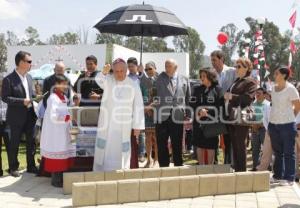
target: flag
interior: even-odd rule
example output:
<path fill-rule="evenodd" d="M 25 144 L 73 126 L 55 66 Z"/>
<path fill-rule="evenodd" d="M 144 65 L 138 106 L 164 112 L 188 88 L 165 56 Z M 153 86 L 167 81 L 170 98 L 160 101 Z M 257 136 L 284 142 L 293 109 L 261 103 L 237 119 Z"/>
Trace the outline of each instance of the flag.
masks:
<path fill-rule="evenodd" d="M 290 50 L 292 54 L 294 54 L 298 51 L 297 50 L 294 40 L 291 40 L 290 43 Z"/>
<path fill-rule="evenodd" d="M 289 20 L 290 23 L 293 29 L 295 26 L 297 14 L 297 11 L 295 10 L 292 14 L 292 15 Z"/>

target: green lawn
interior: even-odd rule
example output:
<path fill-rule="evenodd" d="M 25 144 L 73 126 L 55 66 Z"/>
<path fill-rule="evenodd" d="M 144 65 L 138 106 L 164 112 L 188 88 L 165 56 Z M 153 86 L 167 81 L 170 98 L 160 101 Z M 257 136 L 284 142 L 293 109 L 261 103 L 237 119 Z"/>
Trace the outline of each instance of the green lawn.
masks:
<path fill-rule="evenodd" d="M 18 157 L 20 164 L 19 170 L 27 169 L 26 168 L 26 149 L 25 142 L 21 142 L 20 145 L 19 149 L 19 153 Z M 2 148 L 2 168 L 4 172 L 4 176 L 5 175 L 9 174 L 5 171 L 8 169 L 8 162 L 6 149 L 3 143 Z M 40 156 L 40 151 L 38 146 L 36 156 L 35 158 L 37 160 Z"/>

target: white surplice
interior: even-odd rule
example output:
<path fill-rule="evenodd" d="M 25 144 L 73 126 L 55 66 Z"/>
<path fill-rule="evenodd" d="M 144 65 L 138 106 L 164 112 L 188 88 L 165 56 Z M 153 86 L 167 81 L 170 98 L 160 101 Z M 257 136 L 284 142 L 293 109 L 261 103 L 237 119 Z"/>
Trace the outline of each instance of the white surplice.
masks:
<path fill-rule="evenodd" d="M 127 77 L 122 81 L 118 81 L 111 75 L 103 75 L 103 73 L 98 73 L 96 80 L 97 84 L 104 90 L 103 96 L 101 101 L 100 114 L 98 124 L 97 135 L 95 144 L 94 165 L 94 171 L 106 171 L 122 169 L 130 169 L 130 164 L 131 146 L 130 142 L 132 129 L 139 129 L 141 130 L 145 128 L 144 123 L 144 106 L 141 91 L 138 85 L 129 78 Z"/>
<path fill-rule="evenodd" d="M 68 110 L 67 103 L 62 101 L 55 93 L 52 93 L 47 101 L 47 106 L 45 113 L 42 127 L 40 147 L 42 156 L 51 159 L 67 159 L 75 156 L 76 150 L 71 143 L 70 127 L 70 123 L 65 121 L 66 116 L 70 115 Z"/>

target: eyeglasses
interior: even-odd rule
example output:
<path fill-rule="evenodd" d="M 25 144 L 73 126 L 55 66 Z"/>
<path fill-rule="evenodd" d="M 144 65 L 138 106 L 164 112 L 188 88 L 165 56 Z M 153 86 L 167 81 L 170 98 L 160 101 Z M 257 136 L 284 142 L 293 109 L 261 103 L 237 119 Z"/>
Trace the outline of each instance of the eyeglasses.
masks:
<path fill-rule="evenodd" d="M 146 68 L 145 71 L 149 71 L 154 69 L 153 68 Z"/>
<path fill-rule="evenodd" d="M 236 64 L 235 68 L 239 69 L 243 67 L 241 65 L 237 65 Z"/>

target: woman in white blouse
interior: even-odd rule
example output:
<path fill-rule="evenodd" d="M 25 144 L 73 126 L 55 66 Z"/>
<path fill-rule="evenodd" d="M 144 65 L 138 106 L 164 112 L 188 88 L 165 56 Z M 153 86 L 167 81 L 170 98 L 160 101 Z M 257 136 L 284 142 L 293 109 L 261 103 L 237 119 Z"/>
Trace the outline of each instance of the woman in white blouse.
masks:
<path fill-rule="evenodd" d="M 282 185 L 292 185 L 294 181 L 295 177 L 295 140 L 297 131 L 295 123 L 295 116 L 299 112 L 300 108 L 300 104 L 299 95 L 297 90 L 292 84 L 287 81 L 290 75 L 290 70 L 286 67 L 281 67 L 274 72 L 275 86 L 271 94 L 272 98 L 272 104 L 268 129 L 270 135 L 272 147 L 274 152 L 275 157 L 274 168 L 274 174 L 273 176 L 274 182 L 278 182 Z"/>

